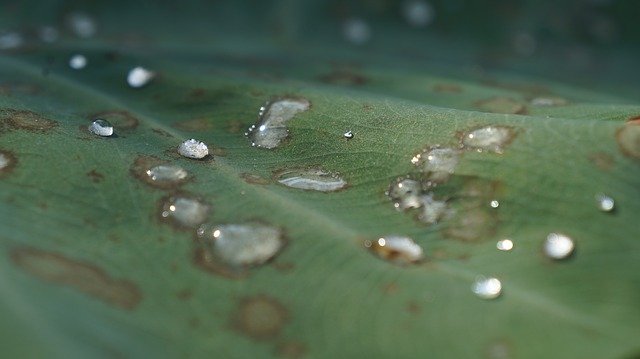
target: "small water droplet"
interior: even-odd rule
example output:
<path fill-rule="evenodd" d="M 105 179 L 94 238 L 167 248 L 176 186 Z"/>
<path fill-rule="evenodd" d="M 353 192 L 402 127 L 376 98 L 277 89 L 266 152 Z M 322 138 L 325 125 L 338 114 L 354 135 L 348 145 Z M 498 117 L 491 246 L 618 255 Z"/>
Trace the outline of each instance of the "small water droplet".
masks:
<path fill-rule="evenodd" d="M 438 182 L 446 182 L 454 172 L 459 161 L 460 151 L 456 149 L 448 148 L 441 148 L 436 146 L 425 150 L 417 154 L 411 159 L 411 163 L 418 167 L 420 171 L 426 174 L 431 181 Z"/>
<path fill-rule="evenodd" d="M 46 43 L 52 43 L 56 41 L 59 37 L 59 32 L 55 27 L 51 26 L 43 26 L 38 29 L 38 36 L 40 40 Z"/>
<path fill-rule="evenodd" d="M 13 49 L 22 46 L 24 42 L 24 38 L 20 33 L 16 32 L 5 32 L 0 34 L 0 50 L 4 50 Z"/>
<path fill-rule="evenodd" d="M 344 139 L 345 138 L 347 139 L 351 139 L 355 136 L 354 135 L 352 131 L 348 131 L 343 134 Z"/>
<path fill-rule="evenodd" d="M 502 292 L 502 285 L 500 280 L 496 278 L 492 277 L 488 278 L 483 277 L 479 277 L 472 285 L 472 290 L 474 294 L 480 298 L 489 300 L 498 298 Z"/>
<path fill-rule="evenodd" d="M 513 241 L 509 239 L 505 239 L 498 241 L 496 245 L 497 249 L 501 251 L 510 251 L 513 249 L 514 245 Z"/>
<path fill-rule="evenodd" d="M 76 54 L 71 57 L 69 61 L 69 66 L 73 69 L 77 70 L 85 68 L 87 64 L 87 59 L 84 55 L 78 54 Z"/>
<path fill-rule="evenodd" d="M 209 155 L 209 151 L 207 145 L 200 141 L 193 139 L 189 139 L 180 144 L 178 148 L 178 153 L 183 156 L 188 158 L 197 159 L 201 159 Z"/>
<path fill-rule="evenodd" d="M 424 27 L 430 24 L 434 20 L 435 16 L 435 12 L 433 6 L 429 3 L 425 1 L 421 0 L 408 0 L 403 2 L 402 13 L 405 19 L 411 26 L 416 27 Z"/>
<path fill-rule="evenodd" d="M 114 129 L 110 122 L 106 120 L 102 119 L 95 119 L 89 127 L 89 131 L 97 135 L 105 137 L 112 136 L 114 132 Z"/>
<path fill-rule="evenodd" d="M 545 240 L 543 249 L 546 256 L 552 259 L 558 260 L 568 258 L 574 252 L 575 246 L 574 241 L 569 237 L 563 234 L 557 233 L 550 233 Z"/>
<path fill-rule="evenodd" d="M 285 242 L 282 231 L 279 229 L 271 226 L 255 223 L 243 224 L 203 225 L 198 229 L 197 233 L 200 238 L 204 240 L 204 244 L 213 256 L 225 264 L 234 267 L 246 267 L 257 266 L 265 263 L 275 256 L 284 248 Z"/>
<path fill-rule="evenodd" d="M 556 106 L 562 106 L 567 104 L 568 102 L 566 99 L 558 97 L 535 97 L 537 98 L 533 98 L 530 102 L 533 106 L 545 107 Z"/>
<path fill-rule="evenodd" d="M 419 220 L 425 223 L 430 224 L 435 224 L 446 217 L 451 214 L 451 212 L 448 206 L 446 201 L 435 200 L 433 196 L 433 192 L 425 195 L 421 196 L 421 204 L 423 209 L 419 216 Z"/>
<path fill-rule="evenodd" d="M 325 171 L 321 169 L 306 169 L 304 170 L 285 170 L 276 174 L 277 180 L 279 183 L 292 188 L 307 190 L 312 190 L 326 192 L 336 191 L 345 188 L 348 184 L 339 175 Z"/>
<path fill-rule="evenodd" d="M 127 82 L 130 87 L 135 88 L 140 88 L 146 85 L 156 77 L 156 73 L 147 69 L 143 67 L 137 66 L 139 67 L 135 67 L 128 72 L 127 78 Z"/>
<path fill-rule="evenodd" d="M 403 210 L 415 208 L 419 208 L 422 204 L 421 193 L 422 195 L 422 186 L 420 182 L 410 179 L 398 179 L 392 183 L 386 193 L 394 203 L 394 207 L 399 210 Z"/>
<path fill-rule="evenodd" d="M 393 235 L 382 237 L 374 241 L 365 241 L 364 245 L 381 258 L 387 260 L 400 264 L 406 264 L 418 262 L 424 258 L 424 254 L 422 248 L 409 237 Z"/>
<path fill-rule="evenodd" d="M 176 165 L 157 165 L 147 170 L 146 173 L 152 181 L 156 182 L 160 182 L 164 184 L 180 182 L 188 177 L 188 172 L 181 167 Z"/>
<path fill-rule="evenodd" d="M 615 206 L 615 202 L 613 198 L 607 195 L 603 194 L 598 194 L 596 197 L 597 204 L 599 209 L 604 212 L 611 212 L 614 210 Z"/>
<path fill-rule="evenodd" d="M 270 102 L 260 108 L 258 123 L 251 126 L 245 134 L 252 141 L 252 146 L 270 149 L 277 147 L 289 134 L 286 123 L 294 117 L 298 113 L 306 111 L 310 108 L 310 103 L 308 100 L 299 98 L 286 98 Z"/>
<path fill-rule="evenodd" d="M 469 131 L 463 134 L 462 139 L 462 143 L 464 147 L 477 150 L 478 152 L 487 151 L 498 153 L 502 153 L 505 146 L 509 144 L 513 139 L 515 135 L 514 131 L 512 128 L 501 126 L 496 126 L 490 125 Z"/>
<path fill-rule="evenodd" d="M 164 220 L 169 220 L 181 227 L 194 228 L 205 222 L 210 211 L 210 206 L 207 204 L 196 198 L 179 195 L 164 198 L 162 205 L 161 216 Z"/>
<path fill-rule="evenodd" d="M 491 200 L 490 203 L 490 207 L 493 208 L 497 208 L 501 205 L 500 204 L 498 200 Z"/>
<path fill-rule="evenodd" d="M 68 24 L 74 34 L 81 38 L 87 38 L 91 37 L 95 34 L 97 30 L 97 26 L 95 21 L 92 17 L 85 13 L 81 12 L 74 12 L 69 14 L 67 18 Z"/>
<path fill-rule="evenodd" d="M 369 25 L 362 19 L 358 18 L 347 19 L 343 24 L 343 33 L 346 40 L 352 43 L 357 45 L 361 45 L 369 41 L 371 34 L 371 29 Z"/>

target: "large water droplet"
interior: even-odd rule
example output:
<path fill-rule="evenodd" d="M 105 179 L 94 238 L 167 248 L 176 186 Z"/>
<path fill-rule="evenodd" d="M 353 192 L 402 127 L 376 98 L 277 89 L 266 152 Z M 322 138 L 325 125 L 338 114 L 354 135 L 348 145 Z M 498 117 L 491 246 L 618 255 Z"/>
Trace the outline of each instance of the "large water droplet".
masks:
<path fill-rule="evenodd" d="M 204 240 L 205 244 L 215 258 L 227 265 L 234 267 L 247 267 L 260 265 L 268 261 L 280 252 L 284 246 L 285 242 L 282 231 L 277 228 L 261 224 L 253 223 L 247 224 L 228 224 L 212 226 L 210 225 L 203 225 L 198 230 L 198 236 Z"/>
<path fill-rule="evenodd" d="M 155 72 L 149 70 L 143 67 L 137 66 L 139 67 L 135 67 L 128 72 L 127 78 L 127 82 L 130 87 L 135 88 L 140 88 L 148 84 L 156 76 Z"/>
<path fill-rule="evenodd" d="M 277 147 L 288 135 L 289 132 L 285 124 L 297 114 L 308 110 L 310 106 L 309 100 L 298 98 L 285 98 L 268 103 L 259 110 L 259 120 L 257 124 L 251 126 L 245 134 L 250 138 L 253 146 L 270 149 Z"/>
<path fill-rule="evenodd" d="M 431 181 L 438 182 L 444 182 L 452 175 L 459 161 L 460 151 L 452 148 L 447 148 L 433 147 L 417 154 L 411 159 L 411 163 L 417 166 L 422 172 L 426 174 Z"/>
<path fill-rule="evenodd" d="M 178 183 L 182 181 L 188 177 L 188 172 L 181 167 L 176 165 L 157 165 L 147 170 L 146 173 L 151 181 L 164 185 Z"/>
<path fill-rule="evenodd" d="M 428 194 L 421 196 L 422 211 L 419 216 L 419 220 L 425 223 L 430 224 L 435 224 L 446 217 L 452 213 L 445 201 L 434 200 L 433 193 L 428 193 Z"/>
<path fill-rule="evenodd" d="M 419 208 L 422 204 L 422 186 L 420 182 L 410 179 L 398 179 L 392 183 L 386 193 L 394 203 L 395 209 L 404 210 L 414 208 Z"/>
<path fill-rule="evenodd" d="M 371 34 L 371 29 L 367 23 L 363 19 L 357 18 L 347 19 L 343 24 L 343 32 L 344 36 L 348 41 L 357 45 L 361 45 L 369 41 Z"/>
<path fill-rule="evenodd" d="M 163 201 L 161 213 L 160 212 L 162 218 L 171 221 L 178 226 L 185 227 L 194 228 L 205 222 L 210 211 L 210 206 L 199 199 L 185 196 L 178 195 L 167 198 Z"/>
<path fill-rule="evenodd" d="M 402 236 L 392 235 L 389 236 L 382 237 L 374 241 L 365 241 L 364 245 L 381 258 L 400 264 L 406 264 L 418 262 L 424 258 L 423 249 L 410 238 Z"/>
<path fill-rule="evenodd" d="M 480 298 L 489 300 L 494 299 L 500 296 L 502 292 L 502 285 L 499 279 L 492 277 L 488 278 L 480 277 L 472 284 L 472 290 L 474 294 Z"/>
<path fill-rule="evenodd" d="M 568 258 L 573 252 L 575 248 L 574 241 L 569 237 L 563 234 L 557 233 L 550 233 L 545 240 L 543 248 L 545 255 L 552 259 L 558 260 Z"/>
<path fill-rule="evenodd" d="M 613 198 L 607 195 L 603 194 L 598 194 L 596 197 L 597 204 L 599 209 L 604 212 L 611 212 L 614 210 L 615 206 L 615 202 Z"/>
<path fill-rule="evenodd" d="M 402 11 L 403 15 L 405 19 L 411 26 L 416 27 L 424 27 L 428 25 L 432 22 L 435 17 L 435 13 L 433 8 L 430 3 L 422 0 L 407 0 L 403 2 Z"/>
<path fill-rule="evenodd" d="M 76 54 L 71 57 L 69 61 L 69 66 L 73 69 L 77 70 L 85 68 L 87 64 L 87 59 L 84 55 L 78 54 Z"/>
<path fill-rule="evenodd" d="M 16 32 L 7 32 L 3 33 L 0 33 L 0 50 L 4 50 L 13 49 L 21 46 L 24 42 L 24 38 L 20 33 Z"/>
<path fill-rule="evenodd" d="M 502 153 L 505 146 L 509 144 L 513 139 L 515 135 L 514 131 L 512 128 L 501 126 L 496 126 L 491 125 L 472 130 L 463 134 L 462 137 L 462 144 L 467 148 L 474 149 L 480 152 L 483 151 L 489 151 L 491 152 Z"/>
<path fill-rule="evenodd" d="M 112 136 L 114 131 L 113 127 L 109 121 L 102 119 L 95 119 L 89 127 L 89 131 L 97 135 L 105 137 Z"/>
<path fill-rule="evenodd" d="M 497 249 L 501 251 L 510 251 L 513 249 L 514 245 L 513 241 L 509 239 L 505 239 L 498 241 L 496 245 Z"/>
<path fill-rule="evenodd" d="M 336 191 L 345 188 L 348 184 L 339 175 L 327 172 L 321 169 L 308 169 L 304 170 L 287 170 L 280 172 L 277 176 L 277 181 L 285 186 L 298 189 L 326 192 Z"/>
<path fill-rule="evenodd" d="M 178 153 L 183 156 L 188 158 L 197 159 L 201 159 L 209 155 L 209 151 L 207 145 L 200 141 L 193 139 L 189 139 L 180 144 L 178 148 Z"/>
<path fill-rule="evenodd" d="M 69 26 L 75 35 L 82 38 L 87 38 L 91 37 L 95 34 L 97 30 L 97 26 L 95 21 L 92 17 L 85 13 L 81 12 L 76 12 L 69 14 L 67 19 Z"/>

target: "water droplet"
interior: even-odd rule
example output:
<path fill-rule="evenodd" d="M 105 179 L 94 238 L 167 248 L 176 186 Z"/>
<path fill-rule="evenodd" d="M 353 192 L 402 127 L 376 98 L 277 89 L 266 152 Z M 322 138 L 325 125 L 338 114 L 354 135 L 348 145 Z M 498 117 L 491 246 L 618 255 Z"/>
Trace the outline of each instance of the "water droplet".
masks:
<path fill-rule="evenodd" d="M 419 208 L 422 204 L 421 193 L 422 195 L 422 186 L 420 182 L 410 179 L 398 179 L 392 183 L 386 193 L 394 203 L 395 209 L 404 210 L 414 208 Z"/>
<path fill-rule="evenodd" d="M 282 231 L 278 228 L 256 223 L 244 224 L 202 225 L 197 232 L 199 237 L 204 240 L 204 244 L 215 258 L 227 265 L 234 267 L 248 267 L 260 265 L 265 263 L 278 254 L 283 248 L 285 244 Z"/>
<path fill-rule="evenodd" d="M 67 19 L 69 27 L 70 27 L 74 34 L 81 38 L 87 38 L 91 37 L 95 34 L 97 30 L 97 26 L 93 18 L 87 14 L 82 12 L 76 12 L 69 14 Z"/>
<path fill-rule="evenodd" d="M 441 148 L 436 146 L 425 150 L 417 154 L 411 159 L 411 163 L 418 167 L 421 171 L 426 174 L 431 181 L 438 182 L 446 182 L 454 172 L 459 161 L 460 151 L 456 149 L 448 148 Z"/>
<path fill-rule="evenodd" d="M 286 98 L 284 99 L 276 100 L 268 103 L 262 107 L 259 112 L 259 120 L 257 124 L 251 126 L 245 134 L 250 138 L 253 146 L 270 149 L 277 147 L 288 135 L 289 132 L 285 124 L 297 114 L 308 110 L 310 106 L 310 102 L 306 99 L 292 98 Z"/>
<path fill-rule="evenodd" d="M 411 26 L 416 27 L 424 27 L 428 25 L 432 22 L 435 17 L 435 13 L 432 5 L 426 1 L 420 0 L 409 0 L 404 2 L 402 8 L 402 12 L 405 19 Z"/>
<path fill-rule="evenodd" d="M 535 97 L 537 98 L 533 98 L 530 102 L 533 106 L 545 107 L 556 106 L 562 106 L 567 104 L 568 102 L 566 99 L 558 97 Z"/>
<path fill-rule="evenodd" d="M 495 299 L 501 295 L 502 291 L 502 286 L 501 282 L 496 278 L 492 277 L 488 278 L 480 277 L 472 284 L 472 290 L 474 294 L 480 298 L 490 300 Z"/>
<path fill-rule="evenodd" d="M 13 49 L 22 46 L 24 42 L 24 38 L 20 33 L 16 32 L 6 32 L 0 34 L 0 50 L 4 50 Z"/>
<path fill-rule="evenodd" d="M 102 119 L 95 119 L 89 127 L 89 131 L 97 135 L 105 137 L 112 136 L 114 132 L 113 125 L 112 127 L 111 123 L 106 120 Z"/>
<path fill-rule="evenodd" d="M 82 69 L 87 66 L 87 58 L 83 55 L 78 54 L 72 56 L 69 61 L 69 66 L 73 69 L 77 70 Z"/>
<path fill-rule="evenodd" d="M 574 241 L 569 237 L 563 234 L 557 233 L 550 233 L 545 240 L 543 249 L 546 256 L 552 259 L 558 260 L 567 258 L 572 254 L 575 248 Z"/>
<path fill-rule="evenodd" d="M 509 239 L 505 239 L 498 241 L 496 245 L 497 249 L 501 251 L 510 251 L 513 249 L 514 245 L 513 241 Z"/>
<path fill-rule="evenodd" d="M 505 146 L 509 144 L 513 139 L 515 135 L 514 130 L 509 127 L 489 125 L 464 133 L 462 137 L 462 144 L 467 148 L 474 149 L 480 152 L 485 151 L 500 153 L 502 153 Z"/>
<path fill-rule="evenodd" d="M 156 77 L 156 73 L 147 69 L 143 67 L 138 66 L 130 70 L 127 76 L 127 82 L 130 87 L 135 88 L 140 88 L 146 85 Z"/>
<path fill-rule="evenodd" d="M 348 184 L 339 175 L 325 171 L 321 169 L 306 169 L 304 170 L 286 170 L 276 173 L 277 181 L 285 186 L 298 189 L 326 192 L 336 191 L 345 188 Z"/>
<path fill-rule="evenodd" d="M 369 26 L 363 19 L 357 18 L 347 19 L 343 24 L 343 33 L 346 40 L 357 45 L 361 45 L 369 41 L 371 34 L 371 30 Z"/>
<path fill-rule="evenodd" d="M 381 258 L 387 260 L 400 264 L 407 264 L 421 261 L 424 257 L 422 248 L 409 237 L 391 235 L 389 236 L 381 237 L 374 241 L 365 241 L 364 245 Z"/>
<path fill-rule="evenodd" d="M 491 200 L 490 203 L 490 207 L 493 208 L 498 208 L 500 204 L 498 200 Z"/>
<path fill-rule="evenodd" d="M 596 194 L 596 199 L 598 206 L 599 209 L 604 212 L 611 212 L 614 210 L 615 206 L 615 202 L 613 198 L 607 195 L 603 194 L 598 194 L 597 196 Z"/>
<path fill-rule="evenodd" d="M 428 194 L 424 195 L 420 198 L 423 209 L 419 216 L 419 220 L 425 223 L 430 224 L 435 224 L 446 217 L 451 214 L 451 212 L 448 206 L 446 201 L 435 200 L 433 196 L 433 192 Z"/>
<path fill-rule="evenodd" d="M 172 183 L 177 183 L 182 181 L 188 177 L 188 172 L 181 167 L 176 165 L 159 165 L 151 168 L 146 171 L 146 173 L 149 177 L 151 181 L 167 184 Z"/>
<path fill-rule="evenodd" d="M 207 145 L 200 141 L 194 139 L 190 139 L 183 142 L 178 148 L 178 153 L 183 156 L 188 158 L 197 159 L 201 159 L 209 155 L 209 151 Z"/>
<path fill-rule="evenodd" d="M 59 37 L 59 32 L 55 27 L 49 26 L 43 26 L 38 29 L 38 36 L 40 40 L 46 43 L 52 43 L 56 41 Z"/>
<path fill-rule="evenodd" d="M 343 134 L 344 139 L 345 138 L 347 139 L 351 139 L 355 136 L 354 135 L 352 131 L 348 131 Z"/>
<path fill-rule="evenodd" d="M 161 217 L 165 220 L 169 220 L 173 223 L 181 227 L 194 228 L 205 222 L 210 211 L 210 206 L 204 203 L 200 200 L 196 198 L 181 195 L 177 195 L 164 199 L 162 203 Z"/>
<path fill-rule="evenodd" d="M 627 156 L 635 158 L 640 158 L 640 122 L 636 119 L 627 123 L 616 132 L 616 140 L 622 152 Z"/>

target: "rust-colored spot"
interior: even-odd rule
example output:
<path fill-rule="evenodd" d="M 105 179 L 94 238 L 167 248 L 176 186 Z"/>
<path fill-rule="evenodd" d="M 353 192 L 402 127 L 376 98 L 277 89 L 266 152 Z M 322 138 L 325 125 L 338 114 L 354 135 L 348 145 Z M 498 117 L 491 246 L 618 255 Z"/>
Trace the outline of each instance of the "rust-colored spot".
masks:
<path fill-rule="evenodd" d="M 105 119 L 113 125 L 115 129 L 120 130 L 131 130 L 136 128 L 139 124 L 139 120 L 133 115 L 129 112 L 124 110 L 109 110 L 105 111 L 99 112 L 89 115 L 89 119 L 93 121 L 98 118 Z"/>
<path fill-rule="evenodd" d="M 421 313 L 422 311 L 422 309 L 420 305 L 415 301 L 411 301 L 407 303 L 406 308 L 407 312 L 411 314 L 417 315 Z"/>
<path fill-rule="evenodd" d="M 510 114 L 526 114 L 527 110 L 525 105 L 511 98 L 505 97 L 494 97 L 487 99 L 476 102 L 475 106 L 484 111 L 493 113 Z"/>
<path fill-rule="evenodd" d="M 102 269 L 84 262 L 71 259 L 59 254 L 28 247 L 12 249 L 10 256 L 14 264 L 26 272 L 40 279 L 70 287 L 117 307 L 129 310 L 134 309 L 142 299 L 142 295 L 137 286 L 132 281 L 112 278 Z"/>
<path fill-rule="evenodd" d="M 173 123 L 171 126 L 179 130 L 189 132 L 202 132 L 209 131 L 213 129 L 213 125 L 208 119 L 204 118 L 196 118 L 188 120 Z"/>
<path fill-rule="evenodd" d="M 248 126 L 243 123 L 242 121 L 238 120 L 230 120 L 227 126 L 227 131 L 232 134 L 239 133 L 245 130 Z"/>
<path fill-rule="evenodd" d="M 388 283 L 382 286 L 382 292 L 385 294 L 394 294 L 398 292 L 399 288 L 398 284 L 394 282 L 390 282 L 392 283 Z"/>
<path fill-rule="evenodd" d="M 285 307 L 274 298 L 266 295 L 255 295 L 257 296 L 248 297 L 241 299 L 235 313 L 233 315 L 231 324 L 235 330 L 244 335 L 257 340 L 269 340 L 277 337 L 283 328 L 289 321 L 289 315 Z"/>
<path fill-rule="evenodd" d="M 130 172 L 132 176 L 140 180 L 146 184 L 153 187 L 163 189 L 176 189 L 188 181 L 191 177 L 187 177 L 181 180 L 173 181 L 154 181 L 147 173 L 147 171 L 156 166 L 168 163 L 154 156 L 140 155 L 134 161 L 130 168 Z"/>
<path fill-rule="evenodd" d="M 239 267 L 237 268 L 229 266 L 219 262 L 209 251 L 201 247 L 199 247 L 194 250 L 193 262 L 196 267 L 208 273 L 219 275 L 232 279 L 240 279 L 246 277 L 249 273 L 247 268 Z"/>
<path fill-rule="evenodd" d="M 616 131 L 616 140 L 621 151 L 625 156 L 640 159 L 640 119 L 634 118 L 625 124 Z"/>
<path fill-rule="evenodd" d="M 436 92 L 445 93 L 461 93 L 463 89 L 462 88 L 461 86 L 454 84 L 442 83 L 440 83 L 433 86 L 433 90 Z"/>
<path fill-rule="evenodd" d="M 0 150 L 0 178 L 7 175 L 13 171 L 17 164 L 17 157 L 13 153 L 4 150 Z"/>
<path fill-rule="evenodd" d="M 602 152 L 597 152 L 589 155 L 588 159 L 599 169 L 603 171 L 610 171 L 614 167 L 615 163 L 615 159 L 609 154 Z"/>
<path fill-rule="evenodd" d="M 196 99 L 196 100 L 200 99 L 205 96 L 206 92 L 203 88 L 195 88 L 191 90 L 190 90 L 188 94 L 186 95 L 191 99 Z"/>
<path fill-rule="evenodd" d="M 249 173 L 243 173 L 239 176 L 246 182 L 250 184 L 265 185 L 269 184 L 270 182 L 269 180 L 257 175 Z"/>
<path fill-rule="evenodd" d="M 304 343 L 297 341 L 288 341 L 279 344 L 276 348 L 275 352 L 276 356 L 287 359 L 298 359 L 302 358 L 306 356 L 308 351 L 307 347 Z"/>
<path fill-rule="evenodd" d="M 100 173 L 95 169 L 93 169 L 86 174 L 90 179 L 92 182 L 97 183 L 101 182 L 104 178 L 104 175 Z"/>
<path fill-rule="evenodd" d="M 336 85 L 342 85 L 353 86 L 362 85 L 368 82 L 367 77 L 351 69 L 336 69 L 329 73 L 318 78 L 323 82 L 328 83 Z"/>
<path fill-rule="evenodd" d="M 34 112 L 26 110 L 19 110 L 4 108 L 0 110 L 0 120 L 14 129 L 23 130 L 40 133 L 50 130 L 58 126 L 57 122 L 46 118 Z"/>
<path fill-rule="evenodd" d="M 225 157 L 227 154 L 227 152 L 225 148 L 217 147 L 210 147 L 210 155 L 215 156 L 221 157 Z"/>
<path fill-rule="evenodd" d="M 157 134 L 161 136 L 169 138 L 173 138 L 174 136 L 168 132 L 161 129 L 156 128 L 152 128 L 152 131 Z"/>
<path fill-rule="evenodd" d="M 0 86 L 0 95 L 11 96 L 15 93 L 25 94 L 30 95 L 35 95 L 43 91 L 39 86 L 33 84 L 21 83 L 2 83 Z"/>

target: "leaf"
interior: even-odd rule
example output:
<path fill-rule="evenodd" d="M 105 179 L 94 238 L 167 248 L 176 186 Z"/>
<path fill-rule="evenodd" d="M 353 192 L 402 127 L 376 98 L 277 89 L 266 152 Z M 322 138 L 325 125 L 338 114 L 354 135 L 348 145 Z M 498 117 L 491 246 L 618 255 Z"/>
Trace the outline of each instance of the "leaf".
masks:
<path fill-rule="evenodd" d="M 171 12 L 165 6 L 154 10 L 132 7 L 127 19 L 111 5 L 92 5 L 102 31 L 95 39 L 79 40 L 67 35 L 52 45 L 35 43 L 0 56 L 0 149 L 14 164 L 0 171 L 0 293 L 1 332 L 7 357 L 69 357 L 156 356 L 283 357 L 610 358 L 638 354 L 637 332 L 640 325 L 638 255 L 639 174 L 636 124 L 623 122 L 640 114 L 640 104 L 625 99 L 630 93 L 602 93 L 508 73 L 466 74 L 433 59 L 431 68 L 397 53 L 377 57 L 326 41 L 295 42 L 295 29 L 284 30 L 283 42 L 301 44 L 297 49 L 262 39 L 258 34 L 203 41 L 217 31 L 200 33 L 184 16 L 178 34 L 164 21 Z M 161 219 L 163 200 L 176 193 L 199 197 L 212 207 L 206 221 L 215 224 L 258 222 L 283 229 L 289 242 L 271 262 L 231 277 L 198 265 L 195 229 L 178 228 Z M 436 188 L 436 194 L 451 199 L 459 214 L 429 226 L 416 219 L 418 211 L 398 212 L 384 192 L 399 176 L 420 176 L 410 158 L 429 146 L 459 146 L 461 133 L 489 125 L 513 129 L 515 138 L 500 152 L 464 150 L 452 178 Z M 244 134 L 265 101 L 286 97 L 306 98 L 312 106 L 288 122 L 289 138 L 273 151 L 252 147 Z M 347 180 L 348 188 L 329 194 L 280 186 L 273 177 L 282 170 L 320 168 Z M 425 250 L 426 261 L 401 266 L 372 255 L 362 243 L 392 234 L 409 236 Z M 139 176 L 144 160 L 177 164 L 188 171 L 190 179 L 180 187 L 155 188 Z M 542 254 L 543 241 L 550 232 L 562 232 L 575 240 L 576 252 L 566 261 L 551 261 Z M 176 146 L 192 136 L 209 144 L 213 160 L 197 161 L 178 156 Z M 478 275 L 499 277 L 504 291 L 496 300 L 480 300 L 470 289 Z M 159 75 L 141 89 L 127 87 L 126 71 L 141 64 Z M 117 138 L 100 138 L 85 130 L 97 114 L 113 121 Z M 594 198 L 602 192 L 616 200 L 613 213 L 599 212 Z M 87 56 L 88 66 L 80 71 L 69 68 L 65 61 L 75 52 Z M 260 9 L 219 5 L 223 10 L 256 20 Z M 130 31 L 139 20 L 136 15 L 148 17 L 151 30 L 138 39 Z M 511 237 L 516 247 L 507 253 L 495 250 L 497 240 Z M 48 15 L 37 14 L 28 19 L 35 24 L 46 21 Z M 183 10 L 198 19 L 198 6 Z M 277 2 L 274 11 L 287 9 L 285 2 Z M 500 202 L 496 210 L 487 206 L 492 199 Z M 554 104 L 540 107 L 540 98 Z"/>

